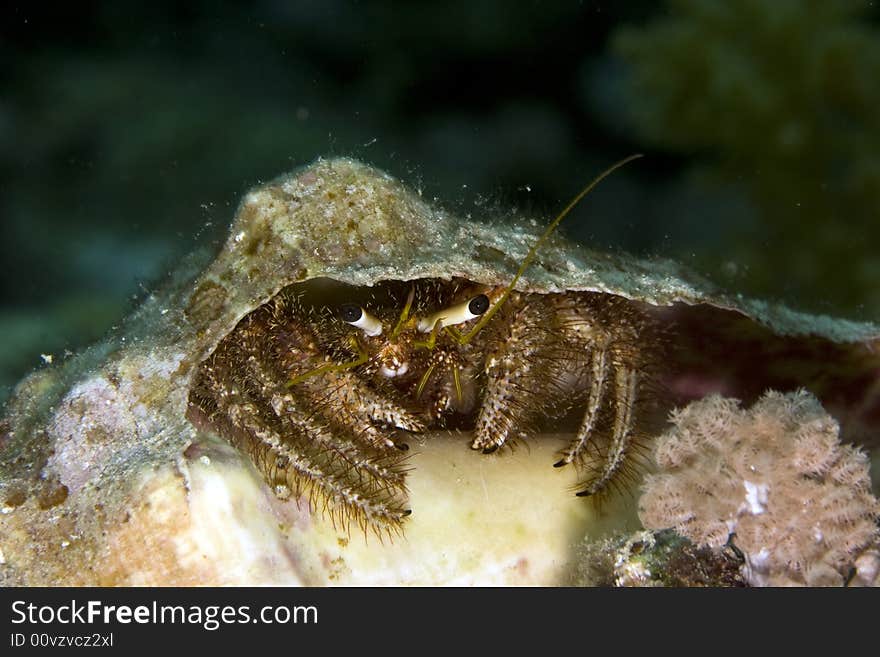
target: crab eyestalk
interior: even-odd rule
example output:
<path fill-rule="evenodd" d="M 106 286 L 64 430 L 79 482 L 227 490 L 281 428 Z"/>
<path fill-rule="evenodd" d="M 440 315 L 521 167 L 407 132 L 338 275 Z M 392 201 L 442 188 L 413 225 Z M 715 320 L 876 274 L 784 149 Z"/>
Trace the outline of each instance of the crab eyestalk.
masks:
<path fill-rule="evenodd" d="M 418 324 L 418 330 L 423 333 L 432 332 L 439 322 L 441 328 L 451 326 L 470 321 L 484 314 L 490 307 L 489 298 L 484 294 L 479 294 L 466 301 L 440 311 L 420 320 Z"/>
<path fill-rule="evenodd" d="M 359 306 L 355 304 L 344 304 L 340 309 L 340 316 L 343 321 L 362 330 L 365 335 L 371 337 L 375 337 L 382 334 L 383 330 L 382 322 Z"/>

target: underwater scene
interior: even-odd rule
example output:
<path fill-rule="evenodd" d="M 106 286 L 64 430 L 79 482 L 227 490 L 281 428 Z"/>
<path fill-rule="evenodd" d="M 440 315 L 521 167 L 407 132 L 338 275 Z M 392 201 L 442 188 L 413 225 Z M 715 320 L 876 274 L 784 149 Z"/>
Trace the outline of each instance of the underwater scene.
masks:
<path fill-rule="evenodd" d="M 383 586 L 748 587 L 880 586 L 880 36 L 880 5 L 862 0 L 667 0 L 656 2 L 329 2 L 242 4 L 100 2 L 51 10 L 23 4 L 9 10 L 0 30 L 0 146 L 0 584 L 7 586 Z"/>

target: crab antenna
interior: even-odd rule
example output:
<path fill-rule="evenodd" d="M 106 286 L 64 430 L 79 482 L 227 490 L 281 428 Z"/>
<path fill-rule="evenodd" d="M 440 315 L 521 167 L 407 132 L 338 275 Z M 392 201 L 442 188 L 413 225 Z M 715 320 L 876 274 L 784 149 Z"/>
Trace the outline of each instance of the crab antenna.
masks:
<path fill-rule="evenodd" d="M 516 284 L 535 258 L 540 248 L 574 207 L 602 181 L 613 172 L 632 161 L 641 158 L 643 154 L 633 154 L 613 164 L 597 176 L 576 196 L 567 205 L 550 224 L 541 236 L 529 250 L 513 279 L 505 289 L 499 300 L 486 312 L 469 332 L 461 338 L 461 343 L 466 344 L 486 325 L 491 318 L 501 307 L 512 292 Z"/>
<path fill-rule="evenodd" d="M 404 308 L 392 332 L 392 338 L 396 338 L 402 329 L 409 316 L 414 299 L 415 291 L 415 286 L 410 288 Z"/>

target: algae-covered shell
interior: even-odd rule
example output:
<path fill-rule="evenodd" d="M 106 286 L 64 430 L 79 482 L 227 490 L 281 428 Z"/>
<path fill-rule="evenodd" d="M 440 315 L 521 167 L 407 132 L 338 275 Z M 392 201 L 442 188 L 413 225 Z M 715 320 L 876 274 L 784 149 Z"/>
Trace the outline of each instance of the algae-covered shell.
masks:
<path fill-rule="evenodd" d="M 522 583 L 550 584 L 567 581 L 572 550 L 591 522 L 591 508 L 567 493 L 570 474 L 546 467 L 559 442 L 534 440 L 529 452 L 490 458 L 471 453 L 456 436 L 427 437 L 417 446 L 410 483 L 414 514 L 403 538 L 390 542 L 348 535 L 278 491 L 269 491 L 250 462 L 217 437 L 197 432 L 185 419 L 188 388 L 197 366 L 242 317 L 291 283 L 324 276 L 355 285 L 371 285 L 383 280 L 457 276 L 488 284 L 509 282 L 546 220 L 512 225 L 467 221 L 431 205 L 388 175 L 351 159 L 324 160 L 248 192 L 240 205 L 224 245 L 204 267 L 205 255 L 190 257 L 108 340 L 65 362 L 31 375 L 18 385 L 0 427 L 0 581 L 5 584 Z M 876 419 L 876 402 L 868 395 L 879 363 L 873 352 L 880 329 L 875 325 L 808 315 L 775 305 L 728 295 L 674 263 L 593 252 L 556 238 L 539 255 L 517 287 L 534 292 L 589 290 L 618 295 L 656 307 L 659 316 L 673 320 L 682 346 L 669 361 L 669 386 L 679 397 L 697 396 L 722 385 L 748 396 L 765 387 L 807 386 L 850 418 L 854 436 Z"/>

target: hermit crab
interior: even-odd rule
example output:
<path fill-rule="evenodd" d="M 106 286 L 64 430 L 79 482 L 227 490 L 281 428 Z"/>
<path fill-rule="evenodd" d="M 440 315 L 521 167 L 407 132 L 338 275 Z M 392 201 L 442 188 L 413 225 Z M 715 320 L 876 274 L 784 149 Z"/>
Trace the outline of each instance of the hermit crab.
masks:
<path fill-rule="evenodd" d="M 554 465 L 572 465 L 584 471 L 576 495 L 591 496 L 606 492 L 623 473 L 633 447 L 646 383 L 650 386 L 656 332 L 651 319 L 635 302 L 601 292 L 519 292 L 515 286 L 562 219 L 601 179 L 635 155 L 604 171 L 556 218 L 526 254 L 511 282 L 490 284 L 458 277 L 382 281 L 368 288 L 321 278 L 286 286 L 265 303 L 245 316 L 200 365 L 189 394 L 189 418 L 198 426 L 212 429 L 249 454 L 272 487 L 307 495 L 311 504 L 346 526 L 351 520 L 366 528 L 395 531 L 411 512 L 406 495 L 406 434 L 441 428 L 471 430 L 470 447 L 488 454 L 527 438 L 550 423 L 574 418 L 574 434 Z"/>

